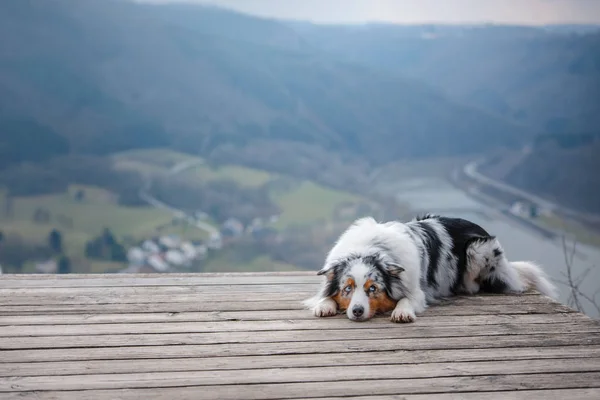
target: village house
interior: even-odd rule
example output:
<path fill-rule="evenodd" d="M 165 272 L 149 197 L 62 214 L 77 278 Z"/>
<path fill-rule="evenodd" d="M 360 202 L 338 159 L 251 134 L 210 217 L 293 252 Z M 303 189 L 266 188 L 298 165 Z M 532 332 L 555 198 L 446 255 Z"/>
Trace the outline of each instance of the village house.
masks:
<path fill-rule="evenodd" d="M 120 272 L 125 273 L 135 273 L 143 270 L 155 272 L 167 272 L 175 268 L 188 268 L 192 266 L 194 261 L 200 260 L 206 258 L 208 251 L 208 246 L 200 241 L 194 243 L 190 241 L 183 241 L 178 235 L 165 235 L 160 237 L 151 239 L 144 240 L 141 245 L 130 248 L 127 253 L 127 258 L 129 262 L 129 266 Z M 219 234 L 211 244 L 221 246 Z"/>
<path fill-rule="evenodd" d="M 244 231 L 244 226 L 242 222 L 235 218 L 228 218 L 223 224 L 221 229 L 221 233 L 223 237 L 232 238 L 237 238 L 243 235 Z"/>
<path fill-rule="evenodd" d="M 35 269 L 37 273 L 46 274 L 53 274 L 57 272 L 58 268 L 57 262 L 53 259 L 48 260 L 36 263 L 35 268 Z"/>

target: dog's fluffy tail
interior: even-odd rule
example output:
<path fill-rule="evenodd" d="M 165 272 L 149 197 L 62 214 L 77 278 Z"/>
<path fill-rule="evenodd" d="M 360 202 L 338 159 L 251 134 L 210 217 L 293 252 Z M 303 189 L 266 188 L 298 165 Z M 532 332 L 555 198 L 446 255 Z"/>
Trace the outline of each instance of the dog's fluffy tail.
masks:
<path fill-rule="evenodd" d="M 527 286 L 535 289 L 544 295 L 556 299 L 558 295 L 556 287 L 551 282 L 546 273 L 537 265 L 535 263 L 523 261 L 517 261 L 515 262 L 510 262 L 511 266 L 515 268 L 519 275 L 521 281 Z"/>

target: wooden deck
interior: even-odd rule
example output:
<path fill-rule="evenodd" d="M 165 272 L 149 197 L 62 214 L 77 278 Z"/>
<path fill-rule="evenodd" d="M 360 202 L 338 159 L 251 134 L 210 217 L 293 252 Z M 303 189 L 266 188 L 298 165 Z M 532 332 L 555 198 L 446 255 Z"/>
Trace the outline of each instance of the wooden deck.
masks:
<path fill-rule="evenodd" d="M 314 293 L 320 278 L 311 273 L 178 275 L 0 276 L 0 399 L 71 399 L 75 400 L 152 399 L 277 399 L 354 397 L 364 399 L 571 399 L 600 399 L 600 324 L 538 295 L 462 297 L 429 310 L 413 324 L 394 324 L 384 317 L 359 324 L 341 317 L 318 319 L 302 308 L 298 301 Z"/>

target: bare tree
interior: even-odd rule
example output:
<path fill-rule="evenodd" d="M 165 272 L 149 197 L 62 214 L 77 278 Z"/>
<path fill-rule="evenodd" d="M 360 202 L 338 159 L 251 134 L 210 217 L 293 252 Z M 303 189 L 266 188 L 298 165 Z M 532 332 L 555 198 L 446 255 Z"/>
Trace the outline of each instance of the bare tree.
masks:
<path fill-rule="evenodd" d="M 569 288 L 570 292 L 567 302 L 569 306 L 573 307 L 580 312 L 585 313 L 585 309 L 582 303 L 582 299 L 587 300 L 600 316 L 600 300 L 597 300 L 597 297 L 600 293 L 600 287 L 591 296 L 583 292 L 580 287 L 594 267 L 595 266 L 590 266 L 577 277 L 574 276 L 573 267 L 574 269 L 574 259 L 576 252 L 577 243 L 575 239 L 570 249 L 568 247 L 566 238 L 563 234 L 562 239 L 563 254 L 565 258 L 566 272 L 561 273 L 566 280 L 557 280 L 557 282 Z"/>

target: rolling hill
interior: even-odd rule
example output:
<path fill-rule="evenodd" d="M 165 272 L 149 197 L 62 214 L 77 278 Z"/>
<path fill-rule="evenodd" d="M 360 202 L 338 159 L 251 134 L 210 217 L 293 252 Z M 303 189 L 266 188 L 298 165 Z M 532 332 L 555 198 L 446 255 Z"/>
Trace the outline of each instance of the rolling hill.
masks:
<path fill-rule="evenodd" d="M 320 26 L 303 23 L 291 25 L 306 41 L 341 59 L 394 73 L 400 73 L 431 85 L 461 102 L 531 127 L 541 132 L 558 133 L 574 132 L 578 134 L 593 132 L 600 122 L 600 51 L 600 27 L 559 27 L 479 26 L 417 26 L 371 25 L 360 27 Z"/>
<path fill-rule="evenodd" d="M 520 124 L 456 101 L 431 86 L 359 63 L 347 61 L 322 50 L 294 28 L 283 23 L 213 8 L 189 5 L 152 5 L 116 0 L 9 0 L 0 2 L 0 125 L 0 149 L 18 150 L 19 160 L 33 160 L 67 152 L 101 154 L 141 147 L 169 146 L 191 152 L 206 154 L 224 144 L 246 145 L 258 139 L 310 144 L 338 152 L 356 154 L 378 164 L 409 156 L 434 156 L 484 152 L 496 146 L 516 147 L 525 142 L 533 132 Z M 47 147 L 43 157 L 17 139 L 9 122 L 17 120 L 38 128 L 40 137 L 59 136 L 67 143 Z"/>
<path fill-rule="evenodd" d="M 600 212 L 600 192 L 597 178 L 600 125 L 600 26 L 518 27 L 514 26 L 399 26 L 374 24 L 359 27 L 321 26 L 304 23 L 293 23 L 289 25 L 308 42 L 340 60 L 366 66 L 387 73 L 401 74 L 434 87 L 459 102 L 525 126 L 537 135 L 529 137 L 531 153 L 516 165 L 512 165 L 515 153 L 509 151 L 504 160 L 498 161 L 505 172 L 491 175 L 524 189 L 543 195 L 567 206 L 587 211 Z"/>

